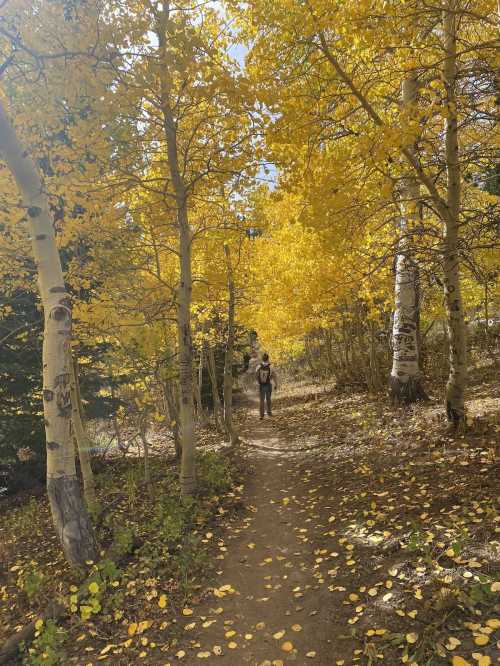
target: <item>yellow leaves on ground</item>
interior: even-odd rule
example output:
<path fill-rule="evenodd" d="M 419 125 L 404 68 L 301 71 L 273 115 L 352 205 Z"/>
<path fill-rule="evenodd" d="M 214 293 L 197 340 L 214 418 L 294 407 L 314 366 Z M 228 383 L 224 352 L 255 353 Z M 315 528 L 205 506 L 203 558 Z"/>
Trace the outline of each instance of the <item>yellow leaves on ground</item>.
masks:
<path fill-rule="evenodd" d="M 162 594 L 163 595 L 160 595 L 158 602 L 158 606 L 163 609 L 164 608 L 166 607 L 168 599 L 166 595 Z"/>
<path fill-rule="evenodd" d="M 489 642 L 489 638 L 487 635 L 481 634 L 482 635 L 477 635 L 474 639 L 474 643 L 479 646 L 483 646 L 487 644 Z"/>
<path fill-rule="evenodd" d="M 234 588 L 229 584 L 226 584 L 218 588 L 214 588 L 213 593 L 215 597 L 222 598 L 226 596 L 226 595 L 230 595 L 235 593 L 236 592 Z"/>
<path fill-rule="evenodd" d="M 136 633 L 141 634 L 152 626 L 153 622 L 150 620 L 139 621 L 139 623 L 133 622 L 128 625 L 127 632 L 129 636 L 134 636 Z"/>
<path fill-rule="evenodd" d="M 91 582 L 88 587 L 90 593 L 93 594 L 97 594 L 99 591 L 99 584 L 94 581 L 95 582 Z"/>

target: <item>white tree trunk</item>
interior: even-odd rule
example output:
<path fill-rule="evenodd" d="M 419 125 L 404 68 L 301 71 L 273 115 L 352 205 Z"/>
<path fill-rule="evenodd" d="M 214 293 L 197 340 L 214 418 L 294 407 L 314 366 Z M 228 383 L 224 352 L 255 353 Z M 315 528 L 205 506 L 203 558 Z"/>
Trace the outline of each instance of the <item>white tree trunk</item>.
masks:
<path fill-rule="evenodd" d="M 447 214 L 444 218 L 444 254 L 443 258 L 445 302 L 446 306 L 449 344 L 449 358 L 450 368 L 446 391 L 446 407 L 449 421 L 458 426 L 465 418 L 464 394 L 467 380 L 467 361 L 466 334 L 459 271 L 460 261 L 458 251 L 459 221 L 461 198 L 456 87 L 457 48 L 456 13 L 459 7 L 457 0 L 448 0 L 444 13 L 443 22 L 445 57 L 443 69 L 443 77 L 446 94 L 447 113 L 445 123 L 445 150 L 447 181 Z"/>
<path fill-rule="evenodd" d="M 389 384 L 392 398 L 397 403 L 411 403 L 425 397 L 422 384 L 419 360 L 418 331 L 419 313 L 418 268 L 412 256 L 411 231 L 417 221 L 418 215 L 418 201 L 420 197 L 420 186 L 414 174 L 410 173 L 403 178 L 401 190 L 401 209 L 400 229 L 401 237 L 399 242 L 396 263 L 395 296 L 395 306 L 392 335 L 393 351 L 393 361 Z M 417 102 L 418 82 L 415 77 L 408 77 L 402 83 L 402 99 L 403 109 L 410 107 Z M 411 145 L 406 148 L 412 155 L 415 148 Z"/>
<path fill-rule="evenodd" d="M 95 483 L 91 463 L 90 450 L 92 443 L 85 429 L 82 416 L 82 409 L 78 377 L 78 361 L 70 356 L 69 362 L 70 374 L 70 384 L 72 424 L 78 452 L 83 481 L 84 491 L 84 495 L 87 506 L 92 510 L 96 508 Z"/>
<path fill-rule="evenodd" d="M 82 496 L 76 472 L 74 448 L 70 430 L 71 414 L 69 348 L 72 318 L 71 303 L 66 291 L 49 204 L 37 169 L 27 150 L 22 147 L 0 101 L 0 152 L 14 178 L 26 208 L 44 313 L 43 370 L 43 394 L 47 455 L 47 487 L 54 524 L 68 561 L 75 566 L 83 566 L 86 560 L 94 560 L 97 552 L 92 526 Z"/>
<path fill-rule="evenodd" d="M 235 327 L 235 290 L 229 245 L 225 244 L 224 249 L 226 258 L 228 287 L 228 328 L 225 354 L 224 375 L 224 418 L 225 428 L 231 443 L 235 444 L 238 438 L 234 427 L 232 410 L 233 398 L 233 361 L 234 349 Z"/>

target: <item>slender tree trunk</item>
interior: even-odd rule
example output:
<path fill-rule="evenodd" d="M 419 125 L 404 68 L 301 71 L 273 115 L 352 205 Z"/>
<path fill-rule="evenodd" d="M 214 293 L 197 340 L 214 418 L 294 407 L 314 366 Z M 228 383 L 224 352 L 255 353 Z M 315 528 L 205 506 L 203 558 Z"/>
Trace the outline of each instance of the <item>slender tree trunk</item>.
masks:
<path fill-rule="evenodd" d="M 233 404 L 233 364 L 235 329 L 235 290 L 229 245 L 225 244 L 224 249 L 226 259 L 228 287 L 228 330 L 225 354 L 224 375 L 224 420 L 226 430 L 230 439 L 231 444 L 235 444 L 238 438 L 234 428 L 232 408 Z"/>
<path fill-rule="evenodd" d="M 72 425 L 75 438 L 77 445 L 83 481 L 84 493 L 85 500 L 88 507 L 93 510 L 96 508 L 95 483 L 91 463 L 90 450 L 92 443 L 86 432 L 83 422 L 81 400 L 79 388 L 78 373 L 78 363 L 76 358 L 71 358 L 70 354 L 69 364 L 70 372 L 70 382 Z"/>
<path fill-rule="evenodd" d="M 199 422 L 201 427 L 205 427 L 207 423 L 206 413 L 205 412 L 202 401 L 201 385 L 199 380 L 200 372 L 200 366 L 203 362 L 203 348 L 200 353 L 199 365 L 197 371 L 193 377 L 193 383 L 194 397 L 196 405 L 196 410 Z"/>
<path fill-rule="evenodd" d="M 172 380 L 164 383 L 163 387 L 166 406 L 168 412 L 175 448 L 176 458 L 181 458 L 181 444 L 179 432 L 179 426 L 178 422 L 179 416 L 178 401 Z"/>
<path fill-rule="evenodd" d="M 146 433 L 147 425 L 145 416 L 141 415 L 139 418 L 139 433 L 140 439 L 142 443 L 143 449 L 144 473 L 144 480 L 149 494 L 151 494 L 151 478 L 150 471 L 149 448 L 149 444 Z"/>
<path fill-rule="evenodd" d="M 170 63 L 166 49 L 166 44 L 169 14 L 169 4 L 164 2 L 157 26 L 157 32 L 159 51 L 159 73 L 161 89 L 161 103 L 163 118 L 163 126 L 167 149 L 167 160 L 176 203 L 179 250 L 180 283 L 177 290 L 177 320 L 179 360 L 179 413 L 181 446 L 182 450 L 180 483 L 182 496 L 192 496 L 196 486 L 195 454 L 196 446 L 194 419 L 191 316 L 190 312 L 192 295 L 191 235 L 188 212 L 188 195 L 179 162 L 177 140 L 177 125 L 173 115 L 170 96 Z"/>
<path fill-rule="evenodd" d="M 485 333 L 485 345 L 487 350 L 491 349 L 490 348 L 489 329 L 489 290 L 488 288 L 487 275 L 485 279 L 484 290 L 484 303 Z"/>
<path fill-rule="evenodd" d="M 92 526 L 83 500 L 75 466 L 74 447 L 70 431 L 71 415 L 69 350 L 72 320 L 71 303 L 66 291 L 50 208 L 38 171 L 28 151 L 21 146 L 3 106 L 0 101 L 0 152 L 14 178 L 26 208 L 44 313 L 43 374 L 43 398 L 47 454 L 47 488 L 54 525 L 68 561 L 75 566 L 84 566 L 86 560 L 94 560 L 97 552 Z"/>
<path fill-rule="evenodd" d="M 444 217 L 444 287 L 449 343 L 449 376 L 446 389 L 446 407 L 448 419 L 456 427 L 464 421 L 465 417 L 464 395 L 467 378 L 467 363 L 466 334 L 459 271 L 460 260 L 458 250 L 459 226 L 459 218 L 461 199 L 456 89 L 457 63 L 456 51 L 457 47 L 456 14 L 458 7 L 458 0 L 448 0 L 443 17 L 445 57 L 443 69 L 443 77 L 446 94 L 445 149 L 447 180 L 447 213 Z"/>
<path fill-rule="evenodd" d="M 403 178 L 401 192 L 402 197 L 400 227 L 401 238 L 399 242 L 396 263 L 395 296 L 395 306 L 392 335 L 393 349 L 393 360 L 389 383 L 391 396 L 395 403 L 410 403 L 426 398 L 423 388 L 419 359 L 418 330 L 419 309 L 418 286 L 418 267 L 412 256 L 411 233 L 418 218 L 418 210 L 417 203 L 420 197 L 420 186 L 413 172 Z M 402 99 L 403 109 L 408 111 L 417 102 L 418 82 L 415 76 L 410 76 L 402 83 Z M 414 146 L 410 145 L 406 148 L 413 156 Z"/>
<path fill-rule="evenodd" d="M 215 424 L 217 430 L 221 430 L 222 420 L 222 407 L 219 392 L 217 377 L 217 371 L 213 347 L 207 345 L 206 349 L 207 367 L 211 384 L 213 403 L 213 408 Z"/>

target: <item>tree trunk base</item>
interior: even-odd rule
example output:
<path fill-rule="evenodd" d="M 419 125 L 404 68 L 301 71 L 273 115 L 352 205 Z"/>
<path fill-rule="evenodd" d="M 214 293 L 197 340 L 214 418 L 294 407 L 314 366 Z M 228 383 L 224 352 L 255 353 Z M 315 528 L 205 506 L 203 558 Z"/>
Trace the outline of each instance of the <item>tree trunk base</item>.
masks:
<path fill-rule="evenodd" d="M 447 417 L 451 431 L 452 430 L 456 431 L 465 426 L 465 413 L 463 409 L 457 409 L 453 407 L 451 401 L 447 400 L 446 403 L 446 409 Z"/>
<path fill-rule="evenodd" d="M 394 404 L 411 404 L 418 401 L 427 401 L 429 399 L 423 387 L 422 379 L 419 377 L 411 377 L 405 382 L 391 375 L 389 379 L 389 389 L 391 398 Z"/>
<path fill-rule="evenodd" d="M 89 515 L 83 501 L 79 482 L 76 476 L 64 476 L 55 478 L 47 478 L 47 490 L 52 512 L 55 528 L 60 540 L 67 559 L 71 565 L 84 568 L 87 560 L 95 561 L 97 556 L 97 548 Z"/>

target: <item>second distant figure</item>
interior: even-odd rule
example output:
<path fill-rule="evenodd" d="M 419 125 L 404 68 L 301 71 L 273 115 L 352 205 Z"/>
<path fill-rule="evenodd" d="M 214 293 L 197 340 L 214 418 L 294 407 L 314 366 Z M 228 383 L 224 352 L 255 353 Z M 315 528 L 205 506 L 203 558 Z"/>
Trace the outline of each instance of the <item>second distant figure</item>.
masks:
<path fill-rule="evenodd" d="M 264 419 L 265 407 L 267 407 L 267 413 L 270 417 L 272 414 L 272 383 L 274 383 L 274 388 L 277 389 L 277 379 L 275 371 L 271 367 L 268 354 L 264 353 L 262 357 L 262 362 L 256 367 L 256 378 L 259 386 L 260 400 L 260 419 Z"/>

